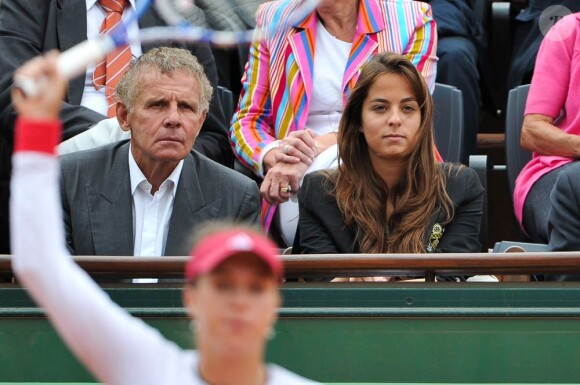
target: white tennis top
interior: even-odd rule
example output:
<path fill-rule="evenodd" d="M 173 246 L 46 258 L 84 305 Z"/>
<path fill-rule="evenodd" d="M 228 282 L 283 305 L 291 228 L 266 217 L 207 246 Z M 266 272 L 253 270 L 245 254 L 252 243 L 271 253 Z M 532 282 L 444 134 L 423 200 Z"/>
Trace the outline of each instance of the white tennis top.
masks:
<path fill-rule="evenodd" d="M 113 302 L 85 272 L 75 264 L 66 249 L 59 189 L 59 158 L 36 152 L 17 152 L 13 158 L 13 176 L 11 182 L 11 230 L 13 253 L 12 266 L 20 282 L 25 285 L 33 298 L 43 307 L 62 338 L 79 359 L 99 381 L 110 385 L 145 384 L 156 385 L 160 384 L 199 385 L 205 384 L 198 373 L 198 356 L 195 351 L 183 350 L 174 343 L 167 340 L 156 330 L 141 320 L 133 317 Z M 275 365 L 267 365 L 268 385 L 310 384 L 314 383 Z"/>

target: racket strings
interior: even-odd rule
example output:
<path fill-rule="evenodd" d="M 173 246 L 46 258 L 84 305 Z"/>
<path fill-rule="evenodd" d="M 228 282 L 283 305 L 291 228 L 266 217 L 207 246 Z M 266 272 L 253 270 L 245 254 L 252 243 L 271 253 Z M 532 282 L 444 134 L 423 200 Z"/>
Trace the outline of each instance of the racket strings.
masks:
<path fill-rule="evenodd" d="M 134 40 L 128 40 L 126 34 L 114 31 L 110 34 L 102 35 L 95 39 L 85 41 L 61 53 L 58 63 L 58 70 L 66 79 L 71 79 L 86 72 L 87 67 L 94 66 L 105 58 L 107 54 L 119 47 L 134 43 L 158 43 L 172 41 L 195 42 L 205 42 L 217 46 L 234 46 L 258 41 L 298 23 L 315 10 L 321 0 L 302 0 L 285 23 L 265 26 L 260 30 L 254 29 L 254 16 L 258 6 L 265 0 L 198 0 L 197 5 L 194 0 L 137 0 L 134 14 L 127 21 L 126 26 L 135 23 L 154 5 L 158 13 L 169 26 L 145 28 L 139 30 L 139 37 Z M 15 85 L 31 96 L 37 94 L 42 87 L 42 79 L 21 78 L 15 79 Z"/>
<path fill-rule="evenodd" d="M 158 40 L 165 39 L 171 39 L 171 34 L 178 40 L 207 42 L 219 46 L 230 46 L 254 41 L 272 33 L 276 30 L 286 29 L 290 25 L 295 24 L 303 19 L 315 9 L 321 0 L 303 0 L 299 6 L 293 11 L 292 16 L 282 25 L 264 26 L 262 31 L 255 31 L 255 15 L 258 8 L 265 0 L 156 0 L 154 4 L 158 12 L 165 21 L 174 27 L 162 27 L 172 29 L 164 32 L 157 28 L 156 33 L 160 33 Z M 150 33 L 151 39 L 156 39 Z"/>

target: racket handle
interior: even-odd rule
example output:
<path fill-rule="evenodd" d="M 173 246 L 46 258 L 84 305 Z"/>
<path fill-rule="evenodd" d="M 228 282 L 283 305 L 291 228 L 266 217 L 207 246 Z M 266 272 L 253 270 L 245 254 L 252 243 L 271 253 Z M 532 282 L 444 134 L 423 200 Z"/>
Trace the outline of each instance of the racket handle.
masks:
<path fill-rule="evenodd" d="M 113 51 L 116 47 L 114 40 L 109 35 L 103 35 L 97 39 L 85 41 L 65 51 L 59 55 L 57 65 L 59 73 L 68 80 L 85 73 L 87 68 L 95 65 L 104 59 L 108 53 Z M 14 81 L 14 86 L 20 88 L 24 94 L 30 97 L 36 96 L 41 89 L 44 82 L 43 79 L 34 79 L 22 77 L 17 77 Z"/>
<path fill-rule="evenodd" d="M 97 39 L 85 41 L 61 53 L 58 59 L 58 71 L 68 80 L 85 73 L 88 66 L 93 66 L 104 59 L 108 53 L 112 52 L 116 47 L 114 40 L 109 35 L 103 35 Z"/>

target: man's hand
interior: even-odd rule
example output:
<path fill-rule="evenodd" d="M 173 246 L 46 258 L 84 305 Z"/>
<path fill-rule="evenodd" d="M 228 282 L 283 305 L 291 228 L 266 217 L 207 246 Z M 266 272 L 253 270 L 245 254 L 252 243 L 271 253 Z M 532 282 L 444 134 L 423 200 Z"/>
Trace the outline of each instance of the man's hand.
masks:
<path fill-rule="evenodd" d="M 20 117 L 31 119 L 45 120 L 58 119 L 63 97 L 65 92 L 67 82 L 59 73 L 57 69 L 57 60 L 58 54 L 55 50 L 45 56 L 37 57 L 26 63 L 14 73 L 14 79 L 21 78 L 34 80 L 40 88 L 38 92 L 33 95 L 25 95 L 23 91 L 17 87 L 13 87 L 12 92 L 12 96 L 13 104 Z"/>
<path fill-rule="evenodd" d="M 292 195 L 297 193 L 300 186 L 300 181 L 308 168 L 308 164 L 301 162 L 294 164 L 282 162 L 278 163 L 268 171 L 261 185 L 260 191 L 263 198 L 270 204 L 278 204 L 288 201 Z M 286 192 L 289 186 L 291 191 Z"/>

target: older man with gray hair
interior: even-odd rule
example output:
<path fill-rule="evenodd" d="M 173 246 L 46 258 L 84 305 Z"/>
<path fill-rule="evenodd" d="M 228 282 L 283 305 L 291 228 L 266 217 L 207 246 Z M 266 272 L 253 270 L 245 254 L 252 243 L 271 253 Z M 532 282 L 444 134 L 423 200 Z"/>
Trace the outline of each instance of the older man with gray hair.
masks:
<path fill-rule="evenodd" d="M 62 193 L 68 246 L 71 253 L 78 255 L 131 255 L 142 256 L 185 255 L 187 251 L 187 240 L 194 226 L 216 219 L 229 219 L 254 224 L 258 223 L 259 209 L 259 192 L 255 182 L 212 161 L 191 149 L 205 119 L 212 93 L 212 88 L 199 62 L 189 51 L 175 48 L 155 48 L 138 58 L 117 85 L 118 102 L 116 108 L 116 116 L 122 129 L 131 132 L 130 139 L 90 150 L 67 154 L 62 159 Z"/>

